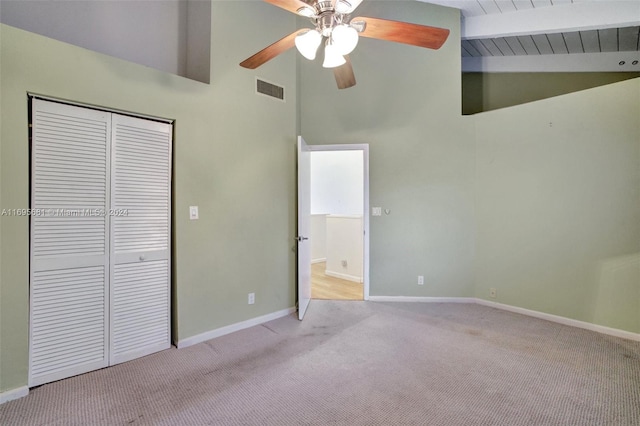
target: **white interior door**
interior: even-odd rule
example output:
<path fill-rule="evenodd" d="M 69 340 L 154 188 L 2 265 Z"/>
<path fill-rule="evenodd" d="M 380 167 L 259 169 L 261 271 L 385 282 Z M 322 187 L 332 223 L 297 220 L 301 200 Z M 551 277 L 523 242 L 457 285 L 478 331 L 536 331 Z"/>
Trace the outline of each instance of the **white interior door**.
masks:
<path fill-rule="evenodd" d="M 108 175 L 109 146 L 111 127 L 111 113 L 81 108 L 35 99 L 32 104 L 32 154 L 31 233 L 29 386 L 34 386 L 108 366 L 108 329 L 109 301 L 108 286 L 109 276 L 108 255 L 109 251 L 108 216 L 101 213 L 109 206 Z"/>
<path fill-rule="evenodd" d="M 113 215 L 111 219 L 111 329 L 110 363 L 115 364 L 169 348 L 170 344 L 170 193 L 172 126 L 169 124 L 114 114 L 112 121 L 112 157 L 111 208 Z"/>
<path fill-rule="evenodd" d="M 298 136 L 298 143 L 297 153 L 298 183 L 298 234 L 297 238 L 298 268 L 298 318 L 302 320 L 310 302 L 311 296 L 311 245 L 309 239 L 311 225 L 310 222 L 310 178 L 311 174 L 310 169 L 310 153 L 309 148 L 302 137 Z"/>

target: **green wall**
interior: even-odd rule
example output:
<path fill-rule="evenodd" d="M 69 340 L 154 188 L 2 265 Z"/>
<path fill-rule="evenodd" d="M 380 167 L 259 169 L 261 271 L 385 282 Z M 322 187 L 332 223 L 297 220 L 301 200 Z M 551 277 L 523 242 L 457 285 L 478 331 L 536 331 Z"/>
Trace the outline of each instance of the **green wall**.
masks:
<path fill-rule="evenodd" d="M 460 115 L 460 73 L 458 35 L 456 11 L 417 2 L 394 7 L 383 3 L 365 3 L 358 13 L 452 28 L 451 39 L 438 52 L 362 38 L 352 58 L 358 86 L 344 91 L 335 90 L 332 73 L 321 68 L 321 57 L 313 63 L 300 59 L 301 132 L 310 144 L 370 143 L 370 204 L 390 209 L 392 214 L 371 218 L 371 295 L 398 296 L 469 296 L 489 299 L 489 288 L 498 288 L 498 302 L 635 332 L 640 330 L 640 137 L 637 119 L 640 115 L 638 78 L 532 103 L 466 117 Z M 425 275 L 425 286 L 417 286 L 417 275 Z M 563 84 L 549 86 L 549 94 Z"/>
<path fill-rule="evenodd" d="M 383 41 L 361 38 L 355 51 L 350 55 L 357 80 L 357 86 L 344 90 L 337 90 L 332 71 L 321 68 L 322 54 L 313 62 L 300 58 L 300 77 L 301 131 L 308 144 L 368 143 L 370 147 L 370 205 L 390 209 L 390 214 L 370 218 L 370 294 L 390 296 L 473 296 L 474 249 L 474 143 L 472 117 L 461 117 L 459 14 L 458 10 L 412 1 L 408 2 L 363 2 L 357 14 L 411 22 L 451 29 L 451 34 L 442 48 L 437 51 Z M 425 286 L 417 286 L 417 275 L 425 275 Z"/>
<path fill-rule="evenodd" d="M 462 73 L 462 106 L 463 114 L 471 114 L 503 108 L 552 97 L 639 77 L 640 73 L 618 72 L 567 72 L 563 73 Z"/>
<path fill-rule="evenodd" d="M 173 184 L 174 256 L 174 339 L 182 339 L 223 326 L 295 306 L 293 238 L 295 234 L 296 61 L 295 52 L 289 52 L 256 71 L 245 70 L 237 66 L 239 62 L 264 47 L 265 41 L 278 39 L 296 28 L 296 17 L 267 4 L 254 2 L 213 2 L 211 84 L 207 85 L 5 26 L 0 27 L 1 51 L 1 141 L 0 194 L 3 208 L 26 208 L 29 204 L 29 152 L 27 126 L 27 92 L 160 117 L 175 119 Z M 1 217 L 0 334 L 0 392 L 26 385 L 28 365 L 29 222 L 25 217 Z M 287 101 L 282 102 L 255 94 L 255 75 L 286 87 Z M 190 222 L 187 210 L 189 205 L 199 205 L 201 219 Z M 247 305 L 248 292 L 256 292 L 256 305 Z"/>
<path fill-rule="evenodd" d="M 489 288 L 496 288 L 499 302 L 638 333 L 640 329 L 640 119 L 640 78 L 630 80 L 524 105 L 476 115 L 477 159 L 477 253 L 476 296 L 489 299 Z"/>

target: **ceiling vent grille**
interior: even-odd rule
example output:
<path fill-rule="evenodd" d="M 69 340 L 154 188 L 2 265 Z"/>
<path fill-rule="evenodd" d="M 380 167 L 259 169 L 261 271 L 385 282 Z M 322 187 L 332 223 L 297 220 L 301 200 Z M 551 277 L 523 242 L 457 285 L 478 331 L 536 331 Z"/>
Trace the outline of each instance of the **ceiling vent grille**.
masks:
<path fill-rule="evenodd" d="M 282 101 L 285 101 L 284 94 L 284 87 L 279 86 L 260 79 L 256 79 L 256 89 L 257 93 L 278 99 Z"/>

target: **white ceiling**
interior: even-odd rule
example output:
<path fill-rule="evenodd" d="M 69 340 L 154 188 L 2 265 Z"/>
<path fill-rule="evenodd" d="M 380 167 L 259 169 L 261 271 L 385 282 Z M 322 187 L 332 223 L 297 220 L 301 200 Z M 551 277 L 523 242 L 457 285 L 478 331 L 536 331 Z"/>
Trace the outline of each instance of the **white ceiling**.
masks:
<path fill-rule="evenodd" d="M 461 28 L 462 70 L 468 72 L 625 72 L 640 72 L 640 0 L 419 0 L 461 9 Z"/>

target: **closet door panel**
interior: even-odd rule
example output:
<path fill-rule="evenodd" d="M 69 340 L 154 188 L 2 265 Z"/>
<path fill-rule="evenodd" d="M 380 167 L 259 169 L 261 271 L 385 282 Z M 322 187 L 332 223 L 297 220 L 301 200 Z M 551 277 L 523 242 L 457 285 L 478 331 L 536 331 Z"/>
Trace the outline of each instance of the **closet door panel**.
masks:
<path fill-rule="evenodd" d="M 113 363 L 120 362 L 168 348 L 169 315 L 167 304 L 170 296 L 168 282 L 169 266 L 167 260 L 138 263 L 124 263 L 115 265 L 112 282 L 113 286 L 113 320 L 112 331 L 113 335 L 112 350 L 114 357 Z"/>
<path fill-rule="evenodd" d="M 112 127 L 112 157 L 111 208 L 114 215 L 111 219 L 111 233 L 112 241 L 111 256 L 112 267 L 111 364 L 119 363 L 170 347 L 170 226 L 171 152 L 172 128 L 169 124 L 123 116 L 114 115 Z"/>
<path fill-rule="evenodd" d="M 31 236 L 29 385 L 33 386 L 108 366 L 108 284 L 109 219 L 105 212 L 109 204 L 107 184 L 109 177 L 108 164 L 112 114 L 35 99 L 32 103 L 32 153 Z"/>
<path fill-rule="evenodd" d="M 32 307 L 34 313 L 31 325 L 31 346 L 30 385 L 32 386 L 79 374 L 106 366 L 105 318 L 106 314 L 104 292 L 105 270 L 103 266 L 81 268 L 72 268 L 35 272 L 32 282 Z"/>

